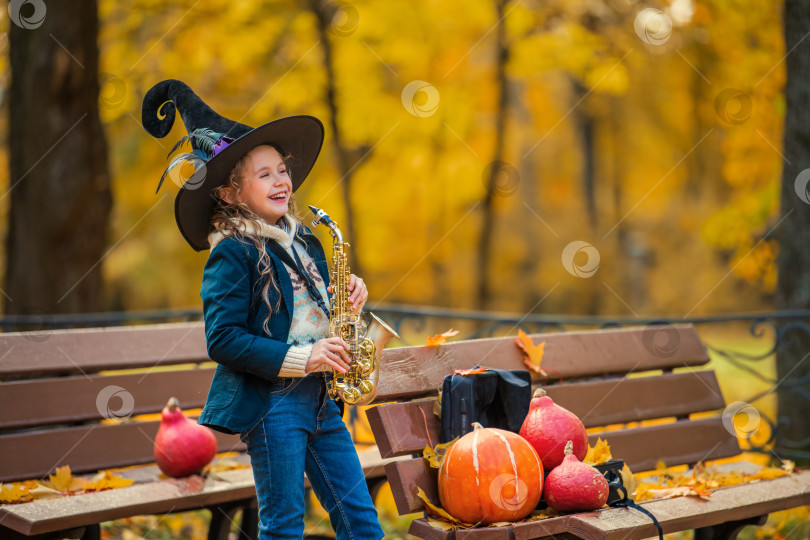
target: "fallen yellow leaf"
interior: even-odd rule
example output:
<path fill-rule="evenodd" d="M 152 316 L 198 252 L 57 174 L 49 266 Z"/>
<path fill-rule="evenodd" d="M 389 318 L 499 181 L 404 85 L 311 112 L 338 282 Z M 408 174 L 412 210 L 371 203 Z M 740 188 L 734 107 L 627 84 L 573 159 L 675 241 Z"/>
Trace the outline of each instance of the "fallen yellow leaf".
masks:
<path fill-rule="evenodd" d="M 594 447 L 588 446 L 588 450 L 583 462 L 592 466 L 608 462 L 612 459 L 612 456 L 609 445 L 606 440 L 603 440 L 599 437 Z"/>
<path fill-rule="evenodd" d="M 433 403 L 432 411 L 435 416 L 439 419 L 441 419 L 442 399 L 442 393 L 440 388 L 438 394 L 436 398 Z"/>
<path fill-rule="evenodd" d="M 634 494 L 636 490 L 636 480 L 627 464 L 625 463 L 620 473 L 621 477 L 622 484 L 626 489 L 628 498 L 632 499 Z"/>
<path fill-rule="evenodd" d="M 434 518 L 435 517 L 427 517 L 428 524 L 435 528 L 437 528 L 446 531 L 453 530 L 454 528 L 452 524 L 446 521 Z"/>
<path fill-rule="evenodd" d="M 460 438 L 458 436 L 447 443 L 437 444 L 433 449 L 428 445 L 426 445 L 423 451 L 423 456 L 429 463 L 432 468 L 439 468 L 449 448 Z"/>
<path fill-rule="evenodd" d="M 523 330 L 519 329 L 518 338 L 514 341 L 527 358 L 523 360 L 528 369 L 536 373 L 545 376 L 549 376 L 544 369 L 540 368 L 544 353 L 545 340 L 538 345 L 534 345 L 531 339 Z"/>
<path fill-rule="evenodd" d="M 711 492 L 717 488 L 762 481 L 777 478 L 791 474 L 792 469 L 790 463 L 783 463 L 782 468 L 765 468 L 753 473 L 746 473 L 742 471 L 736 471 L 720 472 L 715 469 L 707 469 L 702 463 L 698 463 L 689 474 L 672 473 L 663 463 L 659 463 L 657 467 L 658 476 L 656 482 L 641 482 L 636 487 L 633 498 L 637 502 L 646 500 L 682 496 L 696 496 L 704 498 L 709 498 Z M 622 470 L 623 483 L 626 475 Z"/>
<path fill-rule="evenodd" d="M 70 493 L 83 489 L 86 482 L 85 478 L 81 478 L 72 476 L 69 464 L 61 467 L 56 467 L 56 474 L 49 476 L 50 481 L 43 483 L 48 487 L 64 493 Z"/>
<path fill-rule="evenodd" d="M 428 511 L 435 516 L 443 519 L 455 525 L 458 525 L 466 527 L 471 527 L 474 525 L 465 523 L 459 520 L 440 507 L 432 503 L 422 489 L 417 486 L 417 495 L 423 502 Z"/>
<path fill-rule="evenodd" d="M 99 471 L 84 487 L 84 491 L 99 491 L 128 487 L 134 483 L 134 479 L 126 479 L 116 475 L 108 471 Z"/>
<path fill-rule="evenodd" d="M 682 486 L 678 487 L 661 489 L 653 489 L 649 490 L 652 495 L 653 500 L 672 498 L 682 496 L 697 496 L 706 499 L 710 499 L 710 493 L 700 491 L 694 487 L 686 486 Z"/>
<path fill-rule="evenodd" d="M 19 483 L 12 484 L 0 484 L 0 504 L 10 504 L 23 502 L 27 502 L 32 499 L 27 488 L 23 485 Z"/>
<path fill-rule="evenodd" d="M 432 336 L 427 338 L 427 346 L 439 346 L 446 342 L 447 338 L 457 335 L 460 331 L 455 331 L 451 329 L 443 333 Z"/>

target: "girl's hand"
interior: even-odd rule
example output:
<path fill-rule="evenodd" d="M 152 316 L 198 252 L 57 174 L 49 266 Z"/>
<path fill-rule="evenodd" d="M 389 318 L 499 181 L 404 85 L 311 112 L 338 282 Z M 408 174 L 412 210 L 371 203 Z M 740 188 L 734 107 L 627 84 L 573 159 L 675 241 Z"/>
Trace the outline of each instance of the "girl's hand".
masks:
<path fill-rule="evenodd" d="M 342 338 L 336 337 L 331 337 L 320 340 L 314 344 L 309 358 L 305 367 L 305 372 L 309 373 L 315 370 L 322 365 L 327 365 L 343 374 L 348 370 L 350 359 L 347 353 L 349 346 Z"/>
<path fill-rule="evenodd" d="M 356 312 L 360 311 L 366 302 L 368 297 L 368 291 L 363 279 L 351 274 L 348 289 L 350 293 L 349 300 L 352 306 L 352 311 Z M 326 289 L 330 293 L 334 292 L 331 285 Z"/>

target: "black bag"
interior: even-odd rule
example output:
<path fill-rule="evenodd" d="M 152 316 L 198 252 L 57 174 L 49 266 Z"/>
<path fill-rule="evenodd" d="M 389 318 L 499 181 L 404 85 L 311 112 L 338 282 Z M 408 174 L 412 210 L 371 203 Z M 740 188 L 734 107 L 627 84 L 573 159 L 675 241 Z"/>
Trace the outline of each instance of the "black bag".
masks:
<path fill-rule="evenodd" d="M 517 433 L 528 413 L 531 397 L 531 376 L 527 370 L 500 370 L 488 369 L 475 375 L 449 375 L 443 381 L 441 401 L 441 424 L 440 443 L 444 443 L 472 431 L 472 422 L 478 422 L 485 427 L 499 428 Z"/>

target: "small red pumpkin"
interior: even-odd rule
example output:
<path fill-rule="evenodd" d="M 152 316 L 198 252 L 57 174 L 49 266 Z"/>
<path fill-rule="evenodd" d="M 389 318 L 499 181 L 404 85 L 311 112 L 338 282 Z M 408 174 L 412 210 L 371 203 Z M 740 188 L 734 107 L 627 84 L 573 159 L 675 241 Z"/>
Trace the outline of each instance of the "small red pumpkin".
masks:
<path fill-rule="evenodd" d="M 579 461 L 572 452 L 572 442 L 568 441 L 565 448 L 565 458 L 559 466 L 552 470 L 546 479 L 544 494 L 548 506 L 558 512 L 566 512 L 589 511 L 601 508 L 605 503 L 608 497 L 609 489 L 608 483 L 603 474 L 593 467 Z"/>
<path fill-rule="evenodd" d="M 520 435 L 532 444 L 542 461 L 544 468 L 549 471 L 558 466 L 563 461 L 566 442 L 570 440 L 573 444 L 573 453 L 580 461 L 586 456 L 588 448 L 588 439 L 584 425 L 578 417 L 563 407 L 556 405 L 543 389 L 537 389 L 531 401 L 529 411 L 520 429 Z"/>
<path fill-rule="evenodd" d="M 473 423 L 474 431 L 463 436 L 447 451 L 439 471 L 439 497 L 443 508 L 453 516 L 466 523 L 477 524 L 519 520 L 529 515 L 537 505 L 541 496 L 544 476 L 542 463 L 536 452 L 526 440 L 512 432 L 494 428 L 484 428 L 480 423 Z"/>
<path fill-rule="evenodd" d="M 160 470 L 169 477 L 179 478 L 196 473 L 213 460 L 217 449 L 217 442 L 212 430 L 187 419 L 183 414 L 177 399 L 172 397 L 162 411 L 161 422 L 154 444 L 154 456 Z"/>

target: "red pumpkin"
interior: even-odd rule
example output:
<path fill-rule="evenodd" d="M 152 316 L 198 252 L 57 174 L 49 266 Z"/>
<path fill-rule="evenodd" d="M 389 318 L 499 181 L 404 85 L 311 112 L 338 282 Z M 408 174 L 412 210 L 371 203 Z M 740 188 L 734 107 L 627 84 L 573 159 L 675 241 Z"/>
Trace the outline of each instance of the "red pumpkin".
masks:
<path fill-rule="evenodd" d="M 605 503 L 608 497 L 609 487 L 606 479 L 598 470 L 591 466 L 580 462 L 572 452 L 572 442 L 568 441 L 565 450 L 565 458 L 559 466 L 552 470 L 546 479 L 544 491 L 545 499 L 549 507 L 559 512 L 566 512 L 589 511 L 601 508 Z"/>
<path fill-rule="evenodd" d="M 573 444 L 573 453 L 580 461 L 586 456 L 588 447 L 588 440 L 585 427 L 578 417 L 566 409 L 554 403 L 543 389 L 537 389 L 531 401 L 529 411 L 519 431 L 520 435 L 530 442 L 537 452 L 541 459 L 545 470 L 549 471 L 558 466 L 563 461 L 566 442 L 570 440 Z"/>
<path fill-rule="evenodd" d="M 529 515 L 536 507 L 542 493 L 543 479 L 543 466 L 536 452 L 528 442 L 515 433 L 495 428 L 485 428 L 478 423 L 473 423 L 474 431 L 463 436 L 447 451 L 439 471 L 439 497 L 443 508 L 453 516 L 464 522 L 474 524 L 487 524 L 495 522 L 519 520 Z"/>
<path fill-rule="evenodd" d="M 172 397 L 162 411 L 161 422 L 154 444 L 154 456 L 160 470 L 168 476 L 178 478 L 191 475 L 198 472 L 214 458 L 217 448 L 216 438 L 210 429 L 187 419 L 183 414 L 177 399 Z"/>

